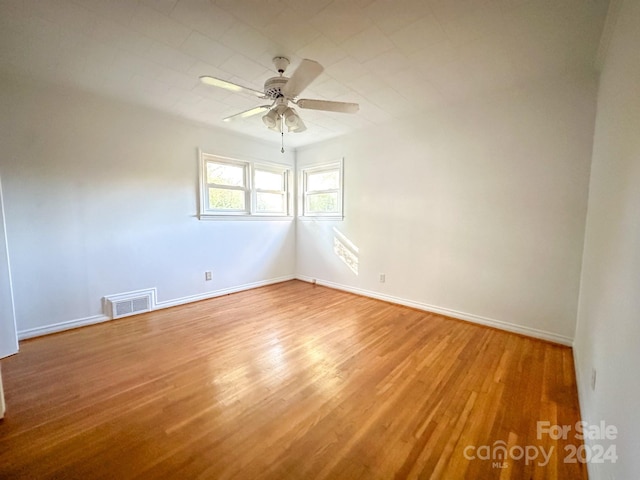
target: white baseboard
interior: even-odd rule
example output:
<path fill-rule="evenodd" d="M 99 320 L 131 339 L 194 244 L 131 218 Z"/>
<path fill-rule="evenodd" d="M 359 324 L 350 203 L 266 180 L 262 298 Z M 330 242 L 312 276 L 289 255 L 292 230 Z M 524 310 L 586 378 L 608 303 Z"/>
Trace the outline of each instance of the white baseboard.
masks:
<path fill-rule="evenodd" d="M 152 310 L 163 309 L 203 300 L 295 279 L 307 282 L 315 282 L 320 285 L 418 309 L 470 322 L 549 341 L 572 347 L 573 340 L 568 337 L 549 332 L 476 315 L 393 296 L 323 280 L 318 280 L 302 275 L 288 275 L 280 277 L 250 283 L 190 296 L 154 303 Z M 104 314 L 87 317 L 29 329 L 18 331 L 18 339 L 22 340 L 107 321 L 112 319 Z"/>
<path fill-rule="evenodd" d="M 195 295 L 159 302 L 155 302 L 156 295 L 153 296 L 154 305 L 152 307 L 151 311 L 186 304 L 251 289 L 295 279 L 294 274 L 265 280 L 217 290 Z M 44 326 L 18 331 L 18 339 L 22 340 L 54 333 L 85 326 L 99 323 L 111 320 L 111 317 L 104 315 L 97 315 L 88 317 L 56 323 Z"/>
<path fill-rule="evenodd" d="M 303 281 L 320 285 L 364 296 L 381 300 L 422 310 L 466 321 L 536 338 L 568 346 L 572 346 L 573 342 L 572 338 L 546 331 L 489 318 L 423 303 L 359 288 L 340 284 L 329 281 L 321 280 L 299 274 L 296 278 Z"/>
<path fill-rule="evenodd" d="M 21 340 L 45 335 L 89 325 L 101 323 L 112 319 L 108 316 L 104 315 L 97 315 L 93 316 L 78 319 L 61 322 L 44 326 L 18 331 L 18 339 Z"/>
<path fill-rule="evenodd" d="M 153 310 L 167 308 L 208 299 L 229 294 L 278 283 L 292 280 L 296 278 L 294 275 L 289 275 L 265 280 L 228 288 L 180 298 L 166 301 L 158 302 L 155 304 Z"/>

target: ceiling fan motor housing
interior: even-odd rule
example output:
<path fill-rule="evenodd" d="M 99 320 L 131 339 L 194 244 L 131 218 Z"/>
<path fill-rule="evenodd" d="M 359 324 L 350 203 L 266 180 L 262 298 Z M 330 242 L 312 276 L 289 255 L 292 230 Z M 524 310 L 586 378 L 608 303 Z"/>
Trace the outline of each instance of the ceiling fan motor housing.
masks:
<path fill-rule="evenodd" d="M 281 76 L 269 78 L 264 85 L 264 92 L 265 96 L 274 100 L 282 96 L 281 90 L 287 82 L 289 78 Z"/>

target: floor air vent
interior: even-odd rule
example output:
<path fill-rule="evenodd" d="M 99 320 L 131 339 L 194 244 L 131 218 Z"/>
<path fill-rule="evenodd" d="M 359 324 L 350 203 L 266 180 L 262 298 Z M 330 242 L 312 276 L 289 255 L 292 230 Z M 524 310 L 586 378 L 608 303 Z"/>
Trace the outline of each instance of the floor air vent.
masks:
<path fill-rule="evenodd" d="M 114 319 L 145 312 L 151 311 L 153 308 L 154 290 L 146 290 L 114 295 L 104 297 L 104 307 L 106 315 Z"/>

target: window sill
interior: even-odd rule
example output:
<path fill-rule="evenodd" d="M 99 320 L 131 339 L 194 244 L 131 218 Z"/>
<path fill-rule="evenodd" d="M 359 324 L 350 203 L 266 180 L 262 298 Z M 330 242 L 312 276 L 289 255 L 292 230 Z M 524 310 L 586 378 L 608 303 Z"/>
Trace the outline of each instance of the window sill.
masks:
<path fill-rule="evenodd" d="M 227 215 L 205 214 L 200 214 L 196 217 L 200 220 L 207 221 L 213 220 L 214 221 L 224 221 L 228 220 L 233 221 L 290 221 L 294 219 L 294 216 L 277 215 Z"/>
<path fill-rule="evenodd" d="M 342 221 L 344 220 L 344 216 L 337 215 L 327 216 L 316 216 L 302 215 L 297 217 L 299 220 L 304 221 L 313 221 L 317 220 L 330 221 Z"/>

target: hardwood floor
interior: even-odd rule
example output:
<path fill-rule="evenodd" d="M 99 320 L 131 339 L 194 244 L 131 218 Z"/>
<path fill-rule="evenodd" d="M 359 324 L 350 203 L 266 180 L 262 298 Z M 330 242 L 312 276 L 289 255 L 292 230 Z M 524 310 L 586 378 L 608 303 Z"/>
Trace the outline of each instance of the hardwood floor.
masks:
<path fill-rule="evenodd" d="M 2 362 L 8 411 L 0 426 L 0 479 L 26 478 L 121 479 L 137 478 L 336 479 L 469 478 L 474 479 L 587 478 L 583 463 L 564 463 L 568 450 L 581 443 L 572 436 L 555 441 L 545 432 L 538 440 L 536 421 L 573 426 L 579 419 L 573 360 L 569 348 L 309 284 L 293 281 L 21 342 L 21 353 Z M 500 452 L 503 444 L 509 453 L 504 461 L 484 457 Z M 540 448 L 554 451 L 545 467 Z M 526 451 L 532 457 L 535 449 L 537 459 L 517 458 Z"/>

